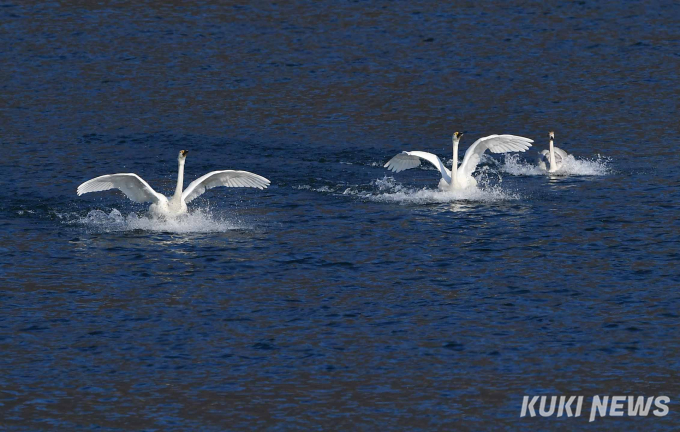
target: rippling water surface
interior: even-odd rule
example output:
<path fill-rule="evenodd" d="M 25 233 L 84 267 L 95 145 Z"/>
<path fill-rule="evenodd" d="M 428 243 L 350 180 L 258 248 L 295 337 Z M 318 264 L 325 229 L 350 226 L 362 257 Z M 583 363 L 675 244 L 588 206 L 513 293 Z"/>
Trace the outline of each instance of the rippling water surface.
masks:
<path fill-rule="evenodd" d="M 672 400 L 667 418 L 603 418 L 589 426 L 626 429 L 676 430 L 680 363 L 678 271 L 680 158 L 677 153 L 680 7 L 673 2 L 524 2 L 516 7 L 503 2 L 321 2 L 265 3 L 119 1 L 98 4 L 79 2 L 0 3 L 0 164 L 4 178 L 0 198 L 0 426 L 13 430 L 161 430 L 288 429 L 399 430 L 588 427 L 587 419 L 519 419 L 523 394 L 668 395 Z M 159 221 L 117 191 L 76 196 L 76 187 L 85 180 L 107 173 L 136 172 L 161 193 L 173 193 L 178 150 L 187 148 L 186 183 L 214 169 L 244 169 L 271 179 L 268 190 L 212 189 L 190 205 L 192 213 L 177 221 Z M 536 147 L 521 155 L 485 157 L 478 172 L 479 190 L 439 193 L 437 171 L 425 166 L 394 175 L 382 165 L 400 150 L 429 150 L 451 164 L 451 133 L 466 130 L 461 148 L 490 133 L 510 133 L 534 138 Z M 546 148 L 549 130 L 556 130 L 557 145 L 574 155 L 558 175 L 546 176 L 534 167 L 535 151 Z"/>

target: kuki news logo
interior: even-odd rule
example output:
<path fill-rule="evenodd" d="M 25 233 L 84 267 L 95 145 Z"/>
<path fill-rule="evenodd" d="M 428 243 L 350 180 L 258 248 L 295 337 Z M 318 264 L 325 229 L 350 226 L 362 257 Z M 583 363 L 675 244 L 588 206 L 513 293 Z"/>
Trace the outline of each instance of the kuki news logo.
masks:
<path fill-rule="evenodd" d="M 625 416 L 632 417 L 645 417 L 651 415 L 661 417 L 668 415 L 670 398 L 666 396 L 601 396 L 597 395 L 592 398 L 589 411 L 589 422 L 593 422 L 598 417 L 621 417 Z M 538 416 L 545 417 L 581 417 L 583 410 L 585 396 L 566 396 L 524 396 L 520 417 L 534 417 Z"/>

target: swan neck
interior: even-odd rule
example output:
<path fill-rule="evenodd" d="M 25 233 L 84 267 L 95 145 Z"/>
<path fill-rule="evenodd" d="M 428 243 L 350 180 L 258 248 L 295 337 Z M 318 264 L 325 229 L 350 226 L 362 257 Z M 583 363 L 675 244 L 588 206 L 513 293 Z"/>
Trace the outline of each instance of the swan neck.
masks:
<path fill-rule="evenodd" d="M 555 157 L 553 140 L 551 137 L 549 147 L 550 167 L 550 171 L 555 170 Z"/>
<path fill-rule="evenodd" d="M 452 184 L 456 183 L 458 166 L 458 146 L 459 142 L 454 140 L 453 145 L 452 171 L 451 169 L 452 176 Z"/>
<path fill-rule="evenodd" d="M 178 171 L 177 184 L 174 196 L 173 198 L 177 199 L 181 197 L 183 190 L 184 164 L 185 165 L 184 161 L 180 160 L 178 163 Z"/>

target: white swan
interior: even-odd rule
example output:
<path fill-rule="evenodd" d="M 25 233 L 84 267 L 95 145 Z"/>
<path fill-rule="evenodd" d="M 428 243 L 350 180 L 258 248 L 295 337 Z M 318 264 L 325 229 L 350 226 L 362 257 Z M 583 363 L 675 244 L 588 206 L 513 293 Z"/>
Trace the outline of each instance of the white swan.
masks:
<path fill-rule="evenodd" d="M 549 150 L 542 150 L 537 157 L 537 164 L 540 169 L 549 172 L 554 172 L 560 169 L 568 155 L 565 151 L 555 146 L 553 142 L 554 138 L 554 132 L 550 131 L 549 134 Z"/>
<path fill-rule="evenodd" d="M 460 166 L 458 166 L 458 146 L 463 133 L 455 132 L 453 136 L 453 156 L 452 171 L 446 168 L 438 156 L 430 153 L 417 151 L 403 152 L 395 156 L 383 166 L 396 173 L 419 166 L 421 158 L 428 161 L 440 171 L 442 178 L 439 183 L 439 190 L 458 190 L 476 186 L 477 182 L 472 176 L 482 155 L 487 149 L 493 153 L 502 153 L 518 151 L 523 152 L 530 148 L 533 140 L 523 137 L 511 135 L 492 135 L 478 139 L 467 150 Z"/>
<path fill-rule="evenodd" d="M 214 171 L 202 176 L 190 183 L 187 189 L 183 190 L 184 166 L 188 151 L 181 150 L 178 157 L 178 175 L 175 193 L 170 199 L 157 192 L 145 181 L 134 173 L 124 173 L 100 176 L 85 182 L 77 188 L 77 195 L 93 192 L 103 191 L 111 189 L 119 189 L 131 200 L 138 203 L 150 202 L 149 211 L 156 216 L 175 217 L 187 212 L 187 203 L 198 197 L 207 190 L 218 186 L 235 187 L 251 187 L 263 189 L 270 184 L 269 180 L 261 176 L 245 171 L 224 170 L 220 171 Z"/>

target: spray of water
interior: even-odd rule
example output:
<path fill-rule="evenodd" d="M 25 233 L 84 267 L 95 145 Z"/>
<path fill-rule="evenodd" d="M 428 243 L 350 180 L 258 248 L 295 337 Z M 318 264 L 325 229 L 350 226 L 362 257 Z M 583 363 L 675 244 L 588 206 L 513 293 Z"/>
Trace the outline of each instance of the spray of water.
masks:
<path fill-rule="evenodd" d="M 586 159 L 576 158 L 570 154 L 563 162 L 563 164 L 558 171 L 549 174 L 559 176 L 603 176 L 611 173 L 611 159 L 599 155 L 593 159 Z M 545 176 L 547 173 L 531 163 L 522 160 L 518 154 L 507 154 L 504 161 L 499 167 L 500 171 L 513 175 L 520 176 Z"/>
<path fill-rule="evenodd" d="M 115 209 L 108 213 L 100 210 L 93 210 L 83 217 L 70 217 L 64 214 L 61 218 L 67 223 L 84 226 L 89 229 L 100 232 L 132 231 L 137 230 L 156 232 L 191 233 L 226 232 L 232 230 L 253 228 L 242 222 L 214 215 L 209 209 L 198 209 L 176 218 L 156 218 L 149 215 L 142 215 L 132 212 L 125 216 L 119 210 Z"/>
<path fill-rule="evenodd" d="M 357 188 L 348 188 L 344 191 L 344 195 L 352 195 L 373 201 L 411 204 L 449 203 L 459 201 L 491 202 L 521 199 L 518 195 L 502 190 L 499 185 L 489 185 L 488 176 L 483 173 L 478 178 L 478 187 L 452 191 L 441 191 L 437 189 L 423 188 L 424 189 L 410 188 L 396 182 L 394 178 L 385 176 L 384 178 L 375 180 L 371 183 L 371 191 L 362 191 Z"/>

